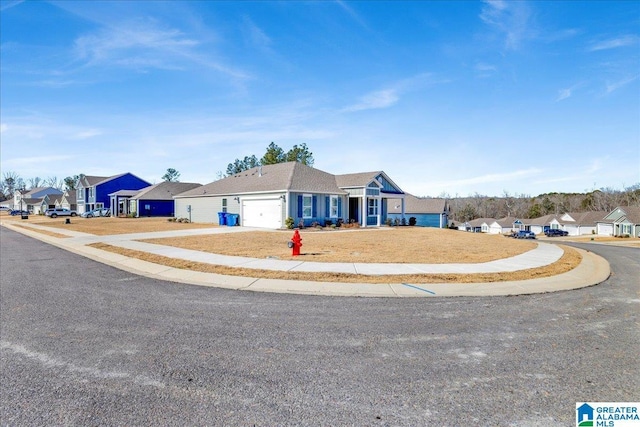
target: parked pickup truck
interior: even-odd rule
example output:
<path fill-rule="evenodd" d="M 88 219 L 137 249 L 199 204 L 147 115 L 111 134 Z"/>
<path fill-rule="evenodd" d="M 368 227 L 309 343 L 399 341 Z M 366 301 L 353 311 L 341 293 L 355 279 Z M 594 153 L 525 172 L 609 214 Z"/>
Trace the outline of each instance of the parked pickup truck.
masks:
<path fill-rule="evenodd" d="M 73 217 L 77 216 L 77 214 L 75 210 L 71 210 L 62 208 L 56 208 L 54 209 L 49 209 L 45 211 L 45 215 L 51 217 L 51 218 L 55 218 L 59 216 L 69 216 Z"/>
<path fill-rule="evenodd" d="M 535 233 L 531 232 L 532 231 L 519 230 L 518 232 L 513 234 L 512 237 L 519 239 L 535 239 L 536 237 Z"/>
<path fill-rule="evenodd" d="M 564 230 L 558 229 L 549 229 L 545 231 L 545 235 L 548 237 L 561 236 L 568 236 L 568 232 Z"/>

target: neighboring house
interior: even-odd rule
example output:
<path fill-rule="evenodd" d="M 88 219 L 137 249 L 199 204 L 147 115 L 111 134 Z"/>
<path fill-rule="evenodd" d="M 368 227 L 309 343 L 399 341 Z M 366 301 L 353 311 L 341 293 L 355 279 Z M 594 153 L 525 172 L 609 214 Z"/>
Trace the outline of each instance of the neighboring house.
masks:
<path fill-rule="evenodd" d="M 110 177 L 88 176 L 81 176 L 76 184 L 76 196 L 77 210 L 79 214 L 98 208 L 106 208 L 111 209 L 113 215 L 117 215 L 125 210 L 125 204 L 118 205 L 115 198 L 109 195 L 122 190 L 136 191 L 151 185 L 149 182 L 145 181 L 130 173 L 124 173 Z"/>
<path fill-rule="evenodd" d="M 517 218 L 508 216 L 500 219 L 498 219 L 489 224 L 489 234 L 510 234 L 514 232 L 519 231 L 522 224 Z"/>
<path fill-rule="evenodd" d="M 362 226 L 380 226 L 387 218 L 388 201 L 392 199 L 397 201 L 390 205 L 394 208 L 394 213 L 406 218 L 405 193 L 382 171 L 336 175 L 335 179 L 338 187 L 348 193 L 348 217 L 350 222 L 357 222 Z M 399 208 L 394 207 L 399 204 Z"/>
<path fill-rule="evenodd" d="M 387 214 L 387 218 L 400 220 L 404 218 L 416 217 L 416 226 L 443 228 L 447 228 L 450 209 L 447 199 L 437 198 L 419 198 L 410 194 L 406 193 L 404 198 L 405 206 L 404 217 L 401 212 L 403 199 L 395 199 L 391 198 L 387 199 L 387 205 L 386 210 Z"/>
<path fill-rule="evenodd" d="M 465 227 L 466 231 L 474 232 L 476 233 L 480 232 L 485 233 L 489 233 L 490 229 L 490 225 L 497 220 L 490 218 L 478 218 L 465 223 Z"/>
<path fill-rule="evenodd" d="M 76 190 L 66 190 L 60 199 L 60 203 L 56 207 L 72 210 L 77 210 L 76 194 Z"/>
<path fill-rule="evenodd" d="M 292 217 L 296 225 L 302 220 L 307 227 L 314 222 L 324 225 L 326 219 L 335 223 L 339 220 L 347 220 L 348 193 L 337 186 L 335 175 L 295 162 L 289 162 L 257 167 L 190 190 L 175 196 L 175 217 L 189 218 L 192 222 L 209 223 L 219 223 L 219 211 L 239 215 L 240 225 L 277 229 L 285 226 L 285 218 Z"/>
<path fill-rule="evenodd" d="M 61 199 L 64 196 L 55 194 L 57 195 L 48 194 L 43 197 L 39 207 L 36 209 L 34 209 L 34 214 L 44 214 L 47 209 L 53 209 L 59 207 Z"/>
<path fill-rule="evenodd" d="M 608 236 L 623 236 L 640 237 L 640 207 L 624 206 L 618 207 L 608 214 L 602 219 L 596 222 L 596 234 Z"/>
<path fill-rule="evenodd" d="M 48 195 L 62 195 L 64 192 L 52 187 L 38 187 L 27 191 L 23 191 L 17 190 L 14 192 L 13 209 L 21 209 L 29 211 L 35 214 L 40 213 L 42 206 L 43 198 Z"/>
<path fill-rule="evenodd" d="M 601 211 L 591 211 L 593 212 L 571 213 L 566 213 L 560 216 L 558 220 L 561 225 L 563 230 L 567 231 L 570 236 L 590 235 L 596 233 L 596 222 L 602 220 L 607 214 L 607 212 Z"/>
<path fill-rule="evenodd" d="M 558 215 L 552 214 L 536 218 L 525 220 L 523 220 L 524 229 L 527 231 L 530 231 L 536 234 L 540 234 L 544 233 L 547 229 L 560 229 L 560 223 L 557 218 Z"/>
<path fill-rule="evenodd" d="M 145 216 L 175 216 L 175 206 L 173 197 L 185 192 L 203 186 L 197 183 L 170 182 L 166 181 L 145 188 L 137 192 L 128 199 L 128 213 L 133 213 L 136 217 Z"/>

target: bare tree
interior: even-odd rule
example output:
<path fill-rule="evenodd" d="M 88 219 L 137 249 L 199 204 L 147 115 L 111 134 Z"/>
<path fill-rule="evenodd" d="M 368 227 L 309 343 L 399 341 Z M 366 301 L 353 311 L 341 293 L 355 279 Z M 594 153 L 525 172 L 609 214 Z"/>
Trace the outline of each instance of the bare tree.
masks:
<path fill-rule="evenodd" d="M 33 178 L 29 178 L 28 181 L 28 185 L 30 189 L 39 188 L 42 183 L 42 182 L 41 178 L 37 177 Z"/>
<path fill-rule="evenodd" d="M 58 180 L 57 176 L 51 176 L 46 179 L 43 183 L 44 184 L 51 187 L 61 190 L 64 188 L 64 181 L 62 180 Z"/>

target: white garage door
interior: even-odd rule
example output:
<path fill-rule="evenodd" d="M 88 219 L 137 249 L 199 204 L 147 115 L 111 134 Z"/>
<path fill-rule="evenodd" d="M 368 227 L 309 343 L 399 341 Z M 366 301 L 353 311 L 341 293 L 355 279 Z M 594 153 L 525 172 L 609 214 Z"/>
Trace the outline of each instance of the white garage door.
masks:
<path fill-rule="evenodd" d="M 608 236 L 613 235 L 613 224 L 607 224 L 599 223 L 601 224 L 597 224 L 598 229 L 597 234 L 600 235 L 606 235 Z"/>
<path fill-rule="evenodd" d="M 282 208 L 280 199 L 263 199 L 261 200 L 244 200 L 242 206 L 242 225 L 247 227 L 280 228 L 282 227 Z"/>

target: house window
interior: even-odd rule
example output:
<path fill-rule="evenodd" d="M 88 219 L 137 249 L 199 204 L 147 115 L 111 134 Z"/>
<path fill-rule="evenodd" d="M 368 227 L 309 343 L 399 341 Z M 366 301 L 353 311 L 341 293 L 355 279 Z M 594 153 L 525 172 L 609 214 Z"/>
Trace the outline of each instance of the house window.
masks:
<path fill-rule="evenodd" d="M 103 209 L 104 207 L 104 203 L 100 202 L 102 203 L 96 203 L 95 205 L 97 210 L 98 209 Z"/>
<path fill-rule="evenodd" d="M 83 187 L 78 187 L 77 192 L 77 200 L 84 200 L 84 191 Z"/>
<path fill-rule="evenodd" d="M 369 198 L 371 199 L 368 199 L 368 216 L 377 216 L 378 214 L 378 199 L 373 198 Z"/>
<path fill-rule="evenodd" d="M 333 218 L 337 218 L 338 216 L 338 197 L 336 196 L 331 196 L 330 201 L 330 217 Z"/>
<path fill-rule="evenodd" d="M 310 195 L 303 195 L 302 217 L 305 218 L 312 218 L 312 196 Z"/>
<path fill-rule="evenodd" d="M 622 224 L 622 234 L 631 234 L 631 225 L 629 224 Z"/>
<path fill-rule="evenodd" d="M 222 200 L 222 212 L 226 213 L 227 211 L 227 200 L 228 199 L 224 198 Z"/>

